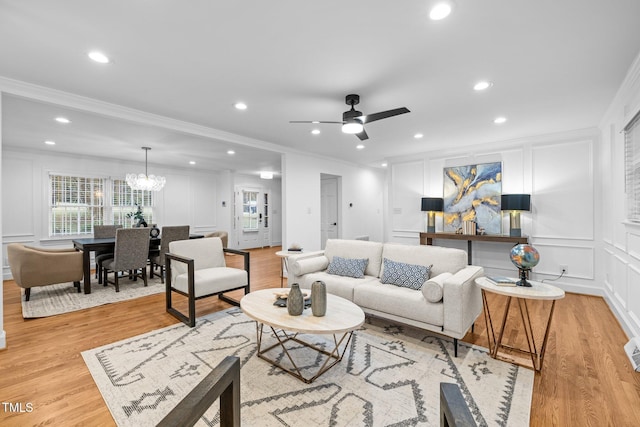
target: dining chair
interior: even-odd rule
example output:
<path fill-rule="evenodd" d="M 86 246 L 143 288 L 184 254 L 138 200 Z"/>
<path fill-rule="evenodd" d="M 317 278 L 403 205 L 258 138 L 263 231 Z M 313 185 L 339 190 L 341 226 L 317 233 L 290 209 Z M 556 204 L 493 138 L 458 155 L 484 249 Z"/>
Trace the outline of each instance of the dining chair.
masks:
<path fill-rule="evenodd" d="M 160 266 L 160 273 L 161 283 L 165 283 L 164 278 L 166 259 L 165 255 L 169 250 L 169 244 L 174 241 L 185 240 L 189 240 L 189 225 L 182 226 L 166 226 L 162 227 L 159 253 L 150 256 L 150 278 L 154 278 L 154 270 L 156 266 Z"/>
<path fill-rule="evenodd" d="M 115 284 L 116 292 L 119 292 L 119 272 L 129 272 L 129 277 L 135 279 L 140 276 L 144 282 L 144 286 L 147 286 L 147 276 L 146 267 L 148 258 L 149 244 L 149 232 L 147 228 L 134 228 L 130 229 L 117 229 L 116 234 L 114 252 L 114 256 L 103 261 L 102 265 L 103 271 L 103 280 L 105 287 L 109 283 Z M 108 272 L 114 272 L 114 281 L 108 282 Z"/>
<path fill-rule="evenodd" d="M 122 225 L 94 225 L 94 230 L 93 234 L 94 238 L 115 238 L 117 228 L 122 228 Z M 94 253 L 95 269 L 95 276 L 98 280 L 98 284 L 102 282 L 102 278 L 101 271 L 102 267 L 101 265 L 103 260 L 113 257 L 113 250 L 99 250 Z"/>

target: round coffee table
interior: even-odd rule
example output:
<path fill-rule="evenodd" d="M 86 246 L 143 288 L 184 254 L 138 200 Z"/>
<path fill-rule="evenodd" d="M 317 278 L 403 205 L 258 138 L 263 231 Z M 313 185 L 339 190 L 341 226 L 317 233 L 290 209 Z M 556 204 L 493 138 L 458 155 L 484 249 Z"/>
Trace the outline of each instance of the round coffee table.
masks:
<path fill-rule="evenodd" d="M 501 286 L 485 277 L 475 279 L 476 286 L 481 287 L 485 320 L 490 353 L 493 358 L 498 359 L 498 349 L 503 348 L 513 350 L 530 355 L 533 369 L 537 372 L 541 371 L 556 301 L 563 298 L 565 293 L 562 289 L 545 283 L 528 280 L 532 287 L 512 286 Z M 510 306 L 513 298 L 517 301 L 522 321 L 521 325 L 524 330 L 527 341 L 528 350 L 512 347 L 502 343 L 505 326 Z M 541 345 L 538 347 L 534 338 L 533 330 L 527 302 L 529 300 L 551 300 L 552 302 Z M 507 300 L 497 338 L 485 292 L 489 292 L 506 296 Z M 510 362 L 518 363 L 510 359 L 506 360 Z M 514 282 L 519 279 L 513 278 Z"/>
<path fill-rule="evenodd" d="M 325 316 L 319 317 L 313 316 L 310 308 L 304 310 L 301 316 L 290 316 L 286 308 L 273 305 L 276 299 L 276 293 L 281 293 L 281 288 L 256 290 L 244 296 L 240 301 L 240 307 L 246 315 L 257 322 L 257 344 L 258 356 L 306 383 L 310 383 L 340 361 L 345 353 L 354 330 L 360 327 L 364 322 L 365 316 L 361 308 L 346 299 L 327 293 L 327 308 Z M 304 376 L 285 345 L 289 341 L 293 341 L 327 356 L 324 362 L 316 373 L 309 377 Z M 328 351 L 299 338 L 298 334 L 333 335 L 334 348 Z M 265 356 L 267 352 L 278 346 L 282 349 L 293 368 L 288 368 L 282 365 L 275 359 Z M 265 325 L 270 328 L 277 342 L 263 349 L 263 331 Z"/>

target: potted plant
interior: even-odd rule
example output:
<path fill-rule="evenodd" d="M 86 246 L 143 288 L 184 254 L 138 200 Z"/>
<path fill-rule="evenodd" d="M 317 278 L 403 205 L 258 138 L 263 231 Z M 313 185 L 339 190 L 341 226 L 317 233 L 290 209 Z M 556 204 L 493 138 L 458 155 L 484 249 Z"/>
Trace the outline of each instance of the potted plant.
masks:
<path fill-rule="evenodd" d="M 146 222 L 144 218 L 144 216 L 141 205 L 140 205 L 136 203 L 135 205 L 137 208 L 135 212 L 131 212 L 127 214 L 127 218 L 132 218 L 137 221 L 136 222 L 133 227 L 147 227 L 148 224 Z"/>

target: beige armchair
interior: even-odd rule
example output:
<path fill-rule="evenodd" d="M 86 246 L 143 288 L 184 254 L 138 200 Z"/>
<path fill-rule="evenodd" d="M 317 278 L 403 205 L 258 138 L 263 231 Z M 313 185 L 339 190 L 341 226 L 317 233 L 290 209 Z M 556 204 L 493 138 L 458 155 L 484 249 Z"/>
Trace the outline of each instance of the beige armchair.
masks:
<path fill-rule="evenodd" d="M 17 243 L 12 243 L 7 246 L 8 259 L 13 279 L 17 285 L 25 289 L 25 300 L 29 301 L 31 287 L 50 285 L 60 283 L 73 282 L 80 293 L 80 282 L 83 278 L 83 253 L 72 249 L 49 249 L 32 247 Z"/>

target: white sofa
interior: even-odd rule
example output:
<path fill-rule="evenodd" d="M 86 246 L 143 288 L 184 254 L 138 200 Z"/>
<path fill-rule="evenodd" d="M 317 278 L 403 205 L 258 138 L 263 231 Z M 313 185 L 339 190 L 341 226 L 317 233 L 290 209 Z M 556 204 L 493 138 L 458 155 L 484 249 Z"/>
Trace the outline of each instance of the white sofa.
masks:
<path fill-rule="evenodd" d="M 457 357 L 457 340 L 463 337 L 481 313 L 482 307 L 481 291 L 474 283 L 475 279 L 484 275 L 483 267 L 467 265 L 467 254 L 463 250 L 428 245 L 416 246 L 355 240 L 328 239 L 325 250 L 290 256 L 288 260 L 288 284 L 297 283 L 304 289 L 309 289 L 314 281 L 320 280 L 326 284 L 327 292 L 348 299 L 359 306 L 367 313 L 439 333 L 453 338 L 455 351 Z M 418 290 L 380 282 L 383 275 L 385 258 L 397 262 L 431 267 L 430 279 Z M 350 259 L 367 258 L 368 262 L 362 278 L 347 277 L 328 273 L 326 269 L 335 256 Z"/>

